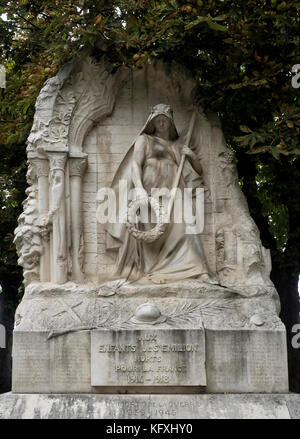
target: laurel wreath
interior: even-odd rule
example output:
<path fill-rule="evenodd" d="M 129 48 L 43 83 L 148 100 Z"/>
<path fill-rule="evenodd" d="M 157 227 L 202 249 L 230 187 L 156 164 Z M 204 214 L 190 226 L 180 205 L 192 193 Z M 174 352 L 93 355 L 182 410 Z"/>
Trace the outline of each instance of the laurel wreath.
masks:
<path fill-rule="evenodd" d="M 164 233 L 168 224 L 166 211 L 163 206 L 156 198 L 152 197 L 148 197 L 148 201 L 156 216 L 156 225 L 152 229 L 145 231 L 139 230 L 133 220 L 127 220 L 126 224 L 128 231 L 135 239 L 143 241 L 149 243 L 153 242 L 159 239 Z M 140 204 L 141 199 L 137 199 L 130 202 L 128 208 L 128 218 L 132 219 L 135 215 L 138 208 Z"/>

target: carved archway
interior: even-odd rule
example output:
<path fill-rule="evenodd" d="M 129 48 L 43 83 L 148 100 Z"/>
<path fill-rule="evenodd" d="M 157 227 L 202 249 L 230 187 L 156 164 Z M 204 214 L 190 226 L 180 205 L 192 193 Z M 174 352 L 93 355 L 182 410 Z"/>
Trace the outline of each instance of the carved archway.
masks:
<path fill-rule="evenodd" d="M 104 61 L 97 63 L 84 50 L 81 56 L 64 66 L 55 77 L 46 82 L 37 100 L 34 122 L 28 141 L 27 151 L 29 160 L 28 182 L 30 185 L 28 193 L 37 193 L 37 202 L 34 206 L 34 215 L 32 215 L 32 203 L 29 198 L 25 203 L 25 210 L 19 221 L 19 226 L 16 232 L 16 240 L 21 262 L 24 268 L 24 276 L 28 283 L 34 279 L 63 283 L 70 279 L 83 282 L 82 261 L 83 242 L 82 233 L 82 178 L 86 168 L 87 155 L 83 153 L 83 141 L 91 129 L 98 121 L 112 113 L 117 92 L 121 83 L 122 71 L 110 74 Z M 23 232 L 25 227 L 30 227 L 35 239 L 39 244 L 35 262 L 25 263 L 22 257 L 25 247 Z M 28 211 L 31 210 L 31 215 L 26 215 L 26 205 Z"/>

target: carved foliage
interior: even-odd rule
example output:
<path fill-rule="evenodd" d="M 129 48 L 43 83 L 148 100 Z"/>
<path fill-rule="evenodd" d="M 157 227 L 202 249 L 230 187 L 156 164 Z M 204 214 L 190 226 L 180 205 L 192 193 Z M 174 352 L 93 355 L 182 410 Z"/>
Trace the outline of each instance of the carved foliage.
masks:
<path fill-rule="evenodd" d="M 113 76 L 108 73 L 104 62 L 97 64 L 93 63 L 92 58 L 88 58 L 81 64 L 81 71 L 73 73 L 70 77 L 63 79 L 56 77 L 47 81 L 39 96 L 37 101 L 35 119 L 28 141 L 28 150 L 32 151 L 36 149 L 42 151 L 46 149 L 47 145 L 68 146 L 68 140 L 71 139 L 71 147 L 76 140 L 76 134 L 81 123 L 88 120 L 92 123 L 90 117 L 96 107 L 103 106 L 103 115 L 107 111 L 111 111 L 114 99 L 113 87 L 118 76 Z M 42 111 L 46 111 L 50 116 L 45 117 Z"/>
<path fill-rule="evenodd" d="M 16 245 L 17 252 L 19 257 L 18 262 L 24 269 L 24 281 L 25 285 L 29 284 L 32 281 L 39 281 L 39 265 L 40 257 L 43 251 L 41 235 L 41 230 L 37 223 L 38 219 L 37 188 L 36 183 L 26 190 L 27 198 L 23 203 L 24 209 L 18 220 L 19 225 L 15 231 L 15 237 L 14 242 Z M 29 171 L 33 171 L 31 167 Z"/>
<path fill-rule="evenodd" d="M 69 159 L 70 171 L 70 176 L 77 176 L 82 177 L 86 168 L 87 164 L 87 162 L 86 158 L 71 158 Z"/>

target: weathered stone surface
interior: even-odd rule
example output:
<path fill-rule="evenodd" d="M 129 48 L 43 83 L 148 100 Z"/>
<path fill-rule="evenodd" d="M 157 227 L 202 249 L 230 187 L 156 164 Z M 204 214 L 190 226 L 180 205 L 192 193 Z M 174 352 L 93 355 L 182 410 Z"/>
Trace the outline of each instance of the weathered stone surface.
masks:
<path fill-rule="evenodd" d="M 49 333 L 41 332 L 15 332 L 14 338 L 13 357 L 13 384 L 12 391 L 16 393 L 84 393 L 91 392 L 90 363 L 90 335 L 89 331 L 79 331 L 81 332 L 71 333 L 56 338 L 48 339 Z"/>
<path fill-rule="evenodd" d="M 91 380 L 92 386 L 125 386 L 126 388 L 134 386 L 167 387 L 206 386 L 205 355 L 205 341 L 204 329 L 179 329 L 167 330 L 151 329 L 114 331 L 104 330 L 91 330 Z"/>
<path fill-rule="evenodd" d="M 295 394 L 291 394 L 287 400 L 287 405 L 290 415 L 292 419 L 300 419 L 300 406 L 299 395 Z"/>
<path fill-rule="evenodd" d="M 143 393 L 146 387 L 147 393 L 156 393 L 158 388 L 165 393 L 181 392 L 181 393 L 205 391 L 211 393 L 241 393 L 245 392 L 258 393 L 279 393 L 288 391 L 285 330 L 243 329 L 230 329 L 216 330 L 207 328 L 191 329 L 187 327 L 179 329 L 161 328 L 142 325 L 116 331 L 111 329 L 92 330 L 92 350 L 89 330 L 79 330 L 74 332 L 64 331 L 55 334 L 47 332 L 15 332 L 13 367 L 13 392 L 18 393 L 127 393 Z M 138 339 L 144 334 L 152 335 L 153 342 L 148 342 L 141 345 Z M 188 345 L 191 351 L 164 352 L 174 345 L 181 349 Z M 125 345 L 130 352 L 121 352 Z M 140 352 L 141 348 L 150 352 Z"/>
<path fill-rule="evenodd" d="M 284 330 L 249 330 L 245 329 L 235 330 L 213 330 L 206 329 L 207 369 L 207 392 L 216 393 L 222 392 L 233 393 L 237 392 L 240 393 L 274 393 L 276 392 L 281 393 L 288 392 L 289 387 L 288 382 L 286 348 L 286 336 Z"/>
<path fill-rule="evenodd" d="M 13 346 L 13 374 L 12 391 L 20 393 L 51 393 L 50 351 L 49 343 L 47 341 L 47 333 L 33 332 L 21 332 L 14 335 Z"/>
<path fill-rule="evenodd" d="M 47 331 L 56 333 L 63 331 L 73 331 L 79 328 L 88 330 L 94 328 L 124 329 L 135 326 L 131 319 L 137 307 L 149 300 L 158 307 L 161 312 L 167 319 L 163 322 L 157 322 L 156 327 L 199 328 L 199 321 L 203 321 L 204 327 L 215 329 L 245 328 L 252 329 L 284 329 L 283 325 L 277 314 L 277 301 L 273 299 L 277 294 L 273 287 L 265 288 L 247 287 L 245 293 L 252 296 L 245 299 L 242 291 L 202 283 L 194 279 L 158 286 L 136 285 L 125 286 L 116 282 L 112 282 L 101 285 L 94 284 L 78 285 L 70 282 L 61 286 L 53 284 L 42 284 L 38 283 L 28 286 L 21 304 L 17 309 L 15 331 Z M 262 325 L 257 326 L 253 320 L 252 316 L 259 316 Z"/>
<path fill-rule="evenodd" d="M 57 337 L 49 340 L 51 356 L 50 361 L 50 365 L 52 373 L 52 392 L 67 393 L 71 392 L 74 393 L 84 393 L 89 391 L 91 382 L 90 373 L 90 335 L 89 331 L 79 331 L 79 332 L 67 334 L 61 337 Z"/>
<path fill-rule="evenodd" d="M 292 394 L 261 395 L 253 394 L 245 394 L 233 395 L 229 394 L 207 395 L 86 395 L 20 395 L 7 393 L 0 396 L 0 419 L 109 419 L 113 420 L 122 419 L 234 419 L 299 419 L 300 395 Z"/>

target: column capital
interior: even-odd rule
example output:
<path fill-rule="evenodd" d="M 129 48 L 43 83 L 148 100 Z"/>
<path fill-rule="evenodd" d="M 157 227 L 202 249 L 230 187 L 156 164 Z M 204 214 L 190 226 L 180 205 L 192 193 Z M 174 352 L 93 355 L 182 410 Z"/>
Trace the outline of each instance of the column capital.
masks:
<path fill-rule="evenodd" d="M 31 157 L 30 162 L 34 168 L 36 174 L 38 178 L 44 176 L 44 177 L 48 177 L 49 173 L 49 161 L 45 158 L 46 159 L 36 158 L 32 158 Z"/>
<path fill-rule="evenodd" d="M 74 158 L 76 157 L 72 157 L 69 159 L 70 171 L 70 176 L 78 176 L 82 177 L 86 169 L 87 165 L 87 159 L 86 157 L 82 157 Z"/>

